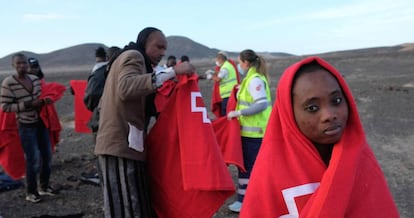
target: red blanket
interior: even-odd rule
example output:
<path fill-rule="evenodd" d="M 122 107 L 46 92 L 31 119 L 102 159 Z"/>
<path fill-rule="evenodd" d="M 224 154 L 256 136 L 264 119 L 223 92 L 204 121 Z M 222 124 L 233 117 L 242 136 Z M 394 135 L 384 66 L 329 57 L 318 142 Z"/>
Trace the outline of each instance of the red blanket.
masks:
<path fill-rule="evenodd" d="M 227 164 L 233 164 L 237 166 L 241 171 L 246 172 L 244 165 L 243 154 L 241 142 L 240 128 L 240 124 L 238 120 L 234 119 L 228 120 L 226 116 L 217 118 L 212 122 L 216 137 L 219 145 L 224 159 Z M 237 104 L 237 100 L 236 95 L 238 88 L 234 87 L 229 99 L 227 107 L 227 111 L 235 110 Z"/>
<path fill-rule="evenodd" d="M 88 128 L 88 123 L 92 115 L 92 112 L 87 109 L 85 105 L 83 100 L 87 83 L 87 81 L 85 80 L 70 80 L 70 85 L 74 93 L 75 99 L 74 99 L 75 121 L 75 131 L 81 133 L 91 133 L 91 131 L 89 127 Z"/>
<path fill-rule="evenodd" d="M 310 57 L 289 67 L 282 76 L 278 84 L 277 96 L 260 151 L 257 157 L 243 204 L 240 217 L 290 217 L 399 217 L 398 212 L 394 203 L 383 174 L 377 161 L 366 140 L 355 103 L 350 90 L 339 72 L 322 59 L 315 57 Z M 335 76 L 343 90 L 349 106 L 349 118 L 347 126 L 341 139 L 334 147 L 328 168 L 324 165 L 318 153 L 310 141 L 300 132 L 295 123 L 291 101 L 291 89 L 293 77 L 300 66 L 315 60 Z"/>
<path fill-rule="evenodd" d="M 235 190 L 232 179 L 221 155 L 203 100 L 197 84 L 197 75 L 181 77 L 175 89 L 159 118 L 147 137 L 148 151 L 148 163 L 152 196 L 154 209 L 159 217 L 181 218 L 186 217 L 210 217 L 217 211 L 227 198 L 233 194 Z"/>
<path fill-rule="evenodd" d="M 25 174 L 25 163 L 24 154 L 19 137 L 16 117 L 15 113 L 5 113 L 0 108 L 0 164 L 7 174 L 14 179 L 21 179 Z M 40 113 L 40 116 L 43 122 L 48 129 L 53 152 L 60 138 L 61 125 L 54 104 L 50 104 L 43 107 Z M 58 83 L 46 83 L 42 82 L 42 93 L 41 98 L 50 98 L 54 103 L 62 97 L 66 87 Z"/>
<path fill-rule="evenodd" d="M 155 99 L 155 104 L 157 112 L 162 112 L 167 104 L 169 100 L 169 99 L 173 92 L 176 86 L 176 82 L 173 80 L 169 80 L 165 82 L 164 82 L 162 86 L 157 91 Z"/>
<path fill-rule="evenodd" d="M 16 117 L 15 113 L 5 113 L 0 107 L 0 120 L 1 124 L 0 129 L 0 164 L 4 170 L 8 175 L 14 179 L 21 179 L 25 174 L 25 164 L 24 155 L 17 129 L 17 124 Z"/>
<path fill-rule="evenodd" d="M 220 95 L 219 86 L 219 82 L 214 82 L 212 93 L 211 106 L 211 110 L 213 113 L 217 118 L 221 116 L 220 114 L 221 110 L 221 104 L 222 100 Z M 240 84 L 241 81 L 237 66 L 235 62 L 231 59 L 229 59 L 229 62 L 232 64 L 236 71 L 237 83 L 238 84 Z M 220 69 L 220 67 L 216 66 L 215 70 L 216 74 Z"/>
<path fill-rule="evenodd" d="M 41 111 L 40 116 L 46 127 L 49 131 L 50 138 L 53 150 L 54 150 L 56 145 L 60 142 L 60 133 L 62 129 L 58 115 L 54 104 L 50 104 L 43 107 Z M 66 90 L 65 86 L 59 83 L 55 82 L 48 83 L 43 83 L 42 88 L 42 94 L 41 98 L 50 98 L 54 102 L 60 100 Z"/>

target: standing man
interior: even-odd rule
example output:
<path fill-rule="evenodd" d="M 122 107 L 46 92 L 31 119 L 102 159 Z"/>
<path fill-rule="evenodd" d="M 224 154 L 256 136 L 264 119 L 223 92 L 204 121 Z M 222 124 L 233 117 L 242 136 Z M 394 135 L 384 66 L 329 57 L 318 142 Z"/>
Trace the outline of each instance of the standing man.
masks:
<path fill-rule="evenodd" d="M 49 180 L 51 172 L 51 163 L 52 153 L 49 133 L 39 115 L 40 108 L 45 105 L 53 103 L 50 98 L 40 99 L 41 91 L 41 82 L 37 76 L 28 73 L 28 67 L 27 58 L 23 53 L 18 53 L 12 56 L 12 66 L 16 69 L 16 74 L 6 77 L 2 82 L 0 102 L 4 112 L 16 112 L 18 123 L 18 128 L 20 140 L 22 144 L 25 155 L 26 167 L 26 192 L 26 200 L 35 203 L 39 202 L 41 199 L 39 195 L 54 195 L 54 191 L 49 185 Z M 38 190 L 37 183 L 37 175 L 40 168 L 40 190 Z"/>
<path fill-rule="evenodd" d="M 93 136 L 93 141 L 96 145 L 96 136 L 98 131 L 99 125 L 99 117 L 100 109 L 98 106 L 101 97 L 103 93 L 104 88 L 108 71 L 107 72 L 108 61 L 112 60 L 115 54 L 120 51 L 120 48 L 116 46 L 112 46 L 107 49 L 107 51 L 102 47 L 98 47 L 95 51 L 96 62 L 89 76 L 83 100 L 87 109 L 92 112 L 92 116 L 88 123 L 88 127 L 91 129 Z M 91 172 L 82 173 L 81 180 L 94 184 L 99 184 L 100 180 L 99 179 L 98 167 L 94 167 Z"/>
<path fill-rule="evenodd" d="M 221 100 L 222 98 L 221 105 L 221 109 L 220 116 L 224 116 L 226 115 L 227 105 L 228 100 L 234 85 L 238 84 L 237 76 L 235 67 L 228 61 L 227 55 L 225 52 L 219 51 L 216 57 L 216 64 L 219 68 L 220 67 L 219 71 L 211 76 L 207 76 L 207 79 L 211 79 L 219 83 L 219 89 Z"/>
<path fill-rule="evenodd" d="M 173 78 L 177 74 L 189 73 L 196 71 L 190 63 L 184 63 L 165 70 L 166 72 L 155 74 L 153 69 L 163 57 L 167 48 L 167 40 L 163 33 L 158 29 L 151 27 L 147 27 L 138 34 L 136 43 L 131 42 L 109 64 L 109 73 L 101 101 L 101 111 L 95 151 L 99 161 L 104 195 L 104 211 L 105 217 L 150 217 L 154 215 L 151 206 L 150 196 L 145 165 L 146 149 L 144 145 L 144 139 L 146 135 L 150 118 L 156 115 L 154 101 L 156 89 L 169 79 Z"/>

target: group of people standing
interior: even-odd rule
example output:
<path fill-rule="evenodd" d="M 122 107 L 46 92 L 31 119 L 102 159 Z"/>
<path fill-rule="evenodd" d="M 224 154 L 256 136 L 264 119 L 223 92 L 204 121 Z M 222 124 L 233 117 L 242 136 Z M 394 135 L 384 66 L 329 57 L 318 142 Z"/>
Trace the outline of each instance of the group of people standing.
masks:
<path fill-rule="evenodd" d="M 238 177 L 237 200 L 228 206 L 231 211 L 240 212 L 241 217 L 398 217 L 398 212 L 378 163 L 367 142 L 352 94 L 344 79 L 336 69 L 319 57 L 308 57 L 287 68 L 278 82 L 276 97 L 276 102 L 273 107 L 269 85 L 270 81 L 265 59 L 252 50 L 246 49 L 238 54 L 238 68 L 223 51 L 216 55 L 217 70 L 205 77 L 217 83 L 217 91 L 221 98 L 220 116 L 232 120 L 237 119 L 240 124 L 240 135 L 245 171 L 240 170 Z M 156 92 L 171 79 L 196 72 L 194 66 L 187 61 L 175 64 L 173 58 L 168 60 L 166 68 L 154 70 L 165 55 L 167 41 L 161 30 L 149 26 L 139 33 L 136 42 L 131 42 L 122 49 L 118 49 L 103 63 L 105 83 L 101 96 L 92 109 L 99 108 L 99 127 L 96 131 L 95 153 L 98 157 L 101 183 L 103 189 L 105 217 L 154 217 L 158 216 L 152 208 L 146 163 L 148 145 L 145 140 L 150 127 L 151 118 L 159 115 L 155 104 Z M 29 147 L 51 147 L 48 143 L 32 144 L 36 141 L 31 138 L 34 132 L 45 131 L 38 118 L 38 109 L 51 101 L 39 98 L 41 89 L 38 77 L 27 74 L 26 57 L 17 55 L 12 59 L 18 75 L 7 77 L 2 84 L 1 104 L 4 111 L 14 111 L 18 113 L 20 135 L 28 141 L 23 146 L 27 155 L 31 153 Z M 47 192 L 50 169 L 50 149 L 43 149 L 42 154 L 46 162 L 41 178 L 41 192 Z M 28 194 L 36 193 L 33 171 L 28 171 Z M 237 101 L 235 109 L 227 109 L 228 103 L 233 96 Z M 245 75 L 241 82 L 239 72 Z"/>

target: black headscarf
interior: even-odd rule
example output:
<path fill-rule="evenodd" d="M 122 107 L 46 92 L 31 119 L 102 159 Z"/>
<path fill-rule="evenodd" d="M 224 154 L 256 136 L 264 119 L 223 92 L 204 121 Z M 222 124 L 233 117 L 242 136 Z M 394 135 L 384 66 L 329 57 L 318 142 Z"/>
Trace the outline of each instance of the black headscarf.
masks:
<path fill-rule="evenodd" d="M 148 73 L 152 73 L 153 71 L 152 63 L 151 62 L 145 51 L 145 46 L 150 34 L 156 31 L 162 32 L 158 29 L 153 27 L 146 27 L 139 33 L 137 39 L 136 43 L 132 42 L 131 42 L 122 49 L 108 64 L 108 72 L 113 62 L 119 55 L 125 51 L 133 49 L 138 51 L 143 55 L 147 72 Z"/>
<path fill-rule="evenodd" d="M 138 34 L 138 35 L 136 43 L 138 51 L 140 51 L 141 54 L 143 54 L 145 60 L 145 64 L 147 69 L 147 73 L 152 73 L 153 71 L 152 64 L 150 60 L 146 54 L 145 49 L 146 49 L 145 46 L 150 34 L 157 31 L 162 32 L 158 29 L 153 27 L 148 27 L 144 29 Z"/>

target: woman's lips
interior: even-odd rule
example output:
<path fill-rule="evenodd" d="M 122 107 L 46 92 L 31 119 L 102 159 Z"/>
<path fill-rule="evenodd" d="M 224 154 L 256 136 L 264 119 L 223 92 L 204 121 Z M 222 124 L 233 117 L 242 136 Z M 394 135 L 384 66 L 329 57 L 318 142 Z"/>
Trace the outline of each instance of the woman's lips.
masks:
<path fill-rule="evenodd" d="M 337 126 L 333 126 L 328 128 L 323 132 L 327 135 L 335 135 L 341 132 L 341 128 L 342 129 L 340 125 L 335 125 Z"/>

